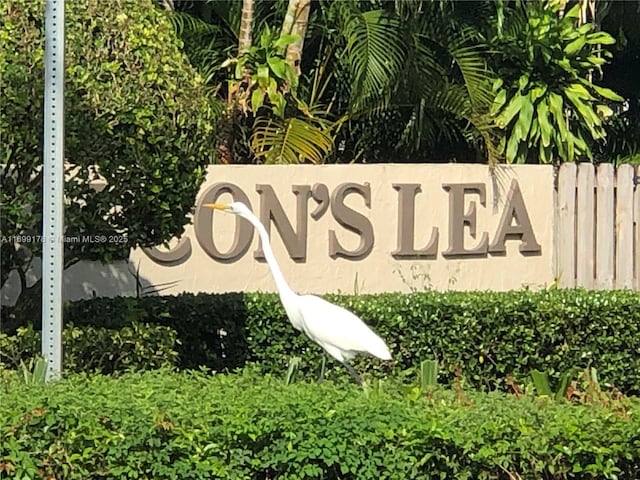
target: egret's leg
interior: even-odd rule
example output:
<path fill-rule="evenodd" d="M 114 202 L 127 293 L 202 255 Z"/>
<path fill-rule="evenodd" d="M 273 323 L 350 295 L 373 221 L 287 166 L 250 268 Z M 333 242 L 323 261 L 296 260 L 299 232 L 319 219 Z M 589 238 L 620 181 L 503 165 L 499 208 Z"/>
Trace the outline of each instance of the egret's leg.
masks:
<path fill-rule="evenodd" d="M 363 381 L 362 378 L 358 373 L 349 363 L 345 362 L 344 364 L 347 369 L 349 373 L 359 385 L 363 385 Z"/>
<path fill-rule="evenodd" d="M 325 366 L 326 360 L 326 356 L 323 352 L 322 358 L 321 369 L 319 377 L 317 383 L 319 384 L 323 382 L 324 378 Z"/>

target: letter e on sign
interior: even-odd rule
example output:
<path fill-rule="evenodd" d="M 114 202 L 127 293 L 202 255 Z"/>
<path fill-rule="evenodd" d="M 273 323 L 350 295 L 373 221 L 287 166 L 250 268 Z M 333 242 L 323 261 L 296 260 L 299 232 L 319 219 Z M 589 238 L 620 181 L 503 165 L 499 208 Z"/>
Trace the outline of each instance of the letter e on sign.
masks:
<path fill-rule="evenodd" d="M 469 209 L 464 213 L 464 205 L 465 195 L 473 193 L 478 195 L 481 206 L 486 206 L 486 186 L 482 183 L 467 183 L 465 184 L 443 184 L 443 189 L 449 192 L 449 246 L 447 250 L 443 252 L 443 256 L 451 256 L 486 255 L 488 242 L 488 234 L 483 231 L 480 241 L 475 248 L 467 250 L 464 246 L 464 231 L 465 225 L 469 227 L 470 234 L 474 239 L 476 236 L 476 202 L 470 202 Z"/>

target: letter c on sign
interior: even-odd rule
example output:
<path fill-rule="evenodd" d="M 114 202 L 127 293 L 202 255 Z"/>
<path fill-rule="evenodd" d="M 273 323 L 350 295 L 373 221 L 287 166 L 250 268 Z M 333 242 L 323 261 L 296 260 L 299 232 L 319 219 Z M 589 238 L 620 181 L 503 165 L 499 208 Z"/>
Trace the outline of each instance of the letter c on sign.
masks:
<path fill-rule="evenodd" d="M 156 263 L 167 266 L 175 266 L 184 263 L 190 256 L 192 251 L 191 246 L 191 240 L 187 237 L 183 237 L 179 239 L 177 246 L 167 251 L 158 249 L 157 247 L 143 248 L 143 252 Z"/>
<path fill-rule="evenodd" d="M 201 206 L 206 203 L 215 203 L 220 195 L 227 193 L 231 194 L 234 200 L 243 202 L 251 209 L 251 205 L 247 196 L 240 188 L 233 184 L 229 183 L 217 183 L 206 189 L 196 207 L 196 213 L 195 232 L 197 241 L 203 249 L 209 256 L 217 261 L 225 263 L 230 263 L 235 261 L 242 257 L 249 249 L 253 236 L 253 227 L 249 222 L 240 217 L 236 217 L 235 224 L 233 245 L 230 250 L 224 253 L 219 251 L 215 245 L 213 237 L 213 220 L 215 211 Z"/>

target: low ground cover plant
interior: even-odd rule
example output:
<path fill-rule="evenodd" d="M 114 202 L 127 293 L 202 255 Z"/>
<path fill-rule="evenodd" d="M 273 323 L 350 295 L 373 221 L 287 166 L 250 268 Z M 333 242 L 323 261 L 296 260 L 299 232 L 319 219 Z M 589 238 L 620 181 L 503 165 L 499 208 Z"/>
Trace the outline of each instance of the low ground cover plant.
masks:
<path fill-rule="evenodd" d="M 459 479 L 567 479 L 598 478 L 637 479 L 640 475 L 640 405 L 637 399 L 622 398 L 605 406 L 597 403 L 574 404 L 539 396 L 438 390 L 409 398 L 401 386 L 391 381 L 381 381 L 362 389 L 350 384 L 330 382 L 285 384 L 282 379 L 249 371 L 234 375 L 158 370 L 116 377 L 81 375 L 43 386 L 11 382 L 0 386 L 0 471 L 8 478 L 121 479 L 206 479 L 408 479 L 454 478 Z"/>

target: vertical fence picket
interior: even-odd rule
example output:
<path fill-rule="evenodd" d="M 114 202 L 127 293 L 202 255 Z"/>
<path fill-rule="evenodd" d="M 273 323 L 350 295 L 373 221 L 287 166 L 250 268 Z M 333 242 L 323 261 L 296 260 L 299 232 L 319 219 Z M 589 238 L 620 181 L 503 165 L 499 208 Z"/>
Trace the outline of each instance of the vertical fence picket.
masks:
<path fill-rule="evenodd" d="M 633 204 L 634 187 L 633 182 L 634 173 L 632 165 L 622 165 L 617 168 L 616 192 L 616 288 L 632 288 L 633 284 Z"/>
<path fill-rule="evenodd" d="M 578 165 L 577 218 L 577 229 L 576 236 L 577 240 L 576 255 L 577 260 L 576 267 L 576 273 L 577 285 L 589 289 L 594 288 L 594 268 L 595 264 L 594 260 L 595 252 L 594 246 L 595 240 L 594 215 L 595 211 L 594 192 L 594 165 L 587 163 L 582 163 Z"/>
<path fill-rule="evenodd" d="M 596 174 L 596 218 L 595 222 L 596 234 L 596 288 L 601 289 L 612 289 L 614 285 L 615 243 L 614 212 L 614 186 L 615 178 L 613 165 L 609 163 L 603 163 L 598 166 Z"/>
<path fill-rule="evenodd" d="M 569 288 L 575 287 L 575 256 L 576 252 L 575 245 L 576 191 L 576 165 L 573 163 L 565 163 L 560 166 L 558 174 L 558 202 L 557 206 L 558 210 L 557 221 L 558 230 L 557 237 L 557 267 L 556 276 L 560 287 Z"/>

